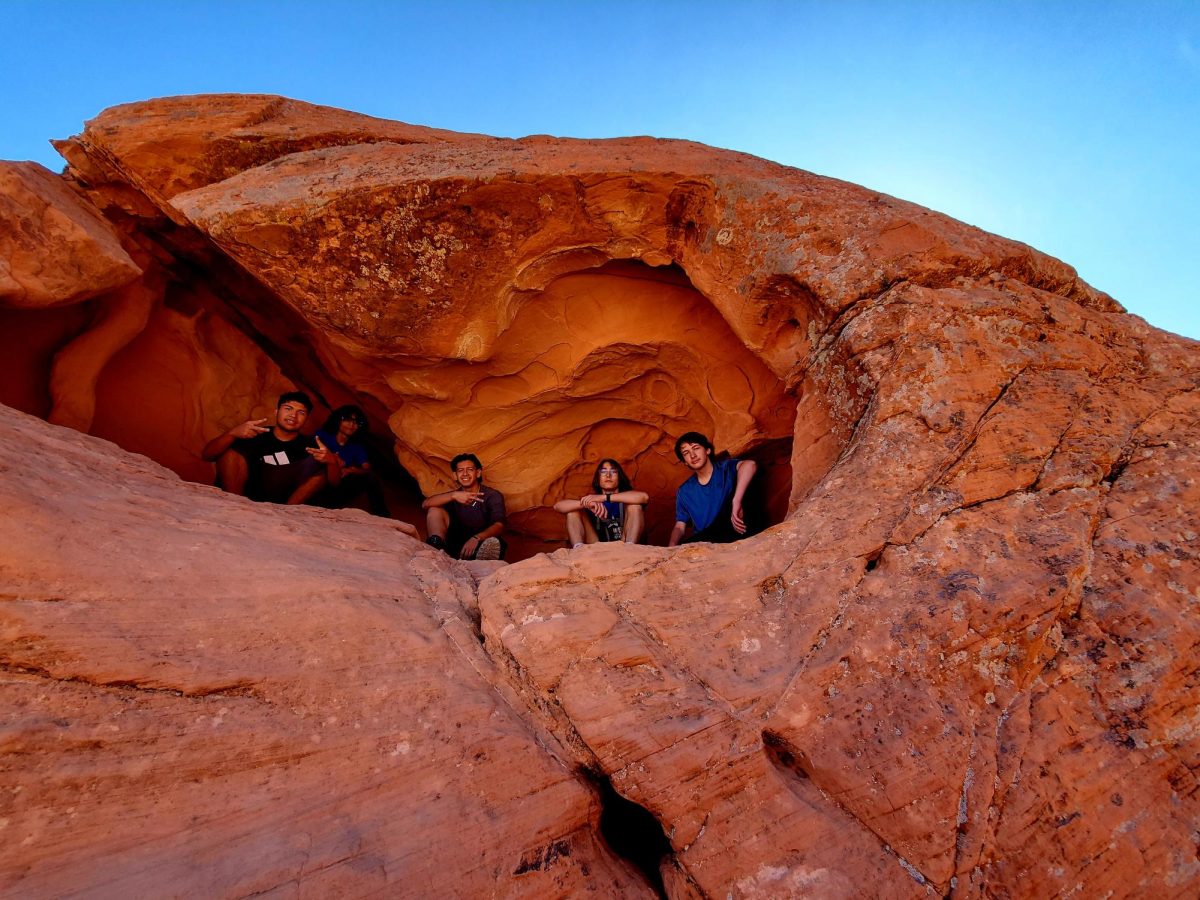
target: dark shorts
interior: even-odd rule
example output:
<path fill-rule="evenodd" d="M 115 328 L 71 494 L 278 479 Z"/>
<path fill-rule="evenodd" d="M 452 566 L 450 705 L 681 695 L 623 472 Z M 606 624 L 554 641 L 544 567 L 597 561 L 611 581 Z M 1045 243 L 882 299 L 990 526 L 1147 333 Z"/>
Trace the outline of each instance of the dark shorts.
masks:
<path fill-rule="evenodd" d="M 249 469 L 245 495 L 250 499 L 264 502 L 285 503 L 300 486 L 311 477 L 325 473 L 324 466 L 311 458 L 285 466 L 272 466 L 253 459 L 248 460 Z"/>
<path fill-rule="evenodd" d="M 597 518 L 590 510 L 584 510 L 600 542 L 622 542 L 624 538 L 623 520 L 610 518 L 602 520 Z"/>
<path fill-rule="evenodd" d="M 755 527 L 750 513 L 743 507 L 743 515 L 747 525 L 747 530 L 745 534 L 739 534 L 734 528 L 731 520 L 732 514 L 732 496 L 730 496 L 722 506 L 720 511 L 712 523 L 704 530 L 695 532 L 682 543 L 704 542 L 719 543 L 732 543 L 751 536 L 759 530 Z"/>

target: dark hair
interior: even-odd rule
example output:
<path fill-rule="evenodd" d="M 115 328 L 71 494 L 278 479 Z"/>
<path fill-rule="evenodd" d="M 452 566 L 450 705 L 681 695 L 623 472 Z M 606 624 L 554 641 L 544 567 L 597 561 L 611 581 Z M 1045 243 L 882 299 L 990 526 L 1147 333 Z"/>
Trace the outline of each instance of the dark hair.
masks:
<path fill-rule="evenodd" d="M 291 402 L 296 402 L 302 404 L 306 409 L 308 413 L 312 413 L 313 404 L 308 394 L 302 391 L 289 391 L 280 395 L 277 404 L 277 409 L 286 403 Z"/>
<path fill-rule="evenodd" d="M 602 493 L 600 485 L 600 469 L 609 463 L 616 471 L 618 480 L 618 485 L 617 492 L 623 492 L 632 490 L 632 486 L 630 480 L 624 472 L 620 464 L 615 460 L 610 458 L 604 458 L 597 464 L 593 478 L 592 487 L 594 493 Z"/>
<path fill-rule="evenodd" d="M 675 442 L 675 453 L 680 462 L 684 461 L 681 449 L 682 445 L 686 443 L 696 444 L 707 448 L 711 454 L 713 450 L 713 445 L 706 435 L 693 431 L 684 434 Z"/>
<path fill-rule="evenodd" d="M 482 470 L 484 466 L 474 454 L 465 453 L 455 456 L 450 462 L 450 471 L 455 472 L 459 463 L 466 461 L 472 462 L 476 468 Z"/>
<path fill-rule="evenodd" d="M 336 435 L 341 421 L 346 420 L 352 420 L 358 423 L 358 429 L 351 438 L 351 442 L 359 442 L 366 436 L 369 427 L 364 413 L 358 405 L 348 404 L 339 407 L 332 411 L 322 427 L 323 431 Z"/>

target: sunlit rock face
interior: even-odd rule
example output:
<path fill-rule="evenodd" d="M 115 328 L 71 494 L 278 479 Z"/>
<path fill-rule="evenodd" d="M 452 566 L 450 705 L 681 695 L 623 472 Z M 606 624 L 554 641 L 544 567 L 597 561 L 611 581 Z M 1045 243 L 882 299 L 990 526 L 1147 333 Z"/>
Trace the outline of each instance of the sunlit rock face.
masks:
<path fill-rule="evenodd" d="M 835 356 L 814 356 L 816 341 L 854 301 L 898 282 L 941 283 L 990 271 L 1011 273 L 1102 307 L 1111 302 L 1080 283 L 1069 268 L 1029 249 L 868 191 L 755 159 L 687 143 L 650 140 L 578 141 L 532 138 L 516 141 L 434 131 L 271 97 L 220 96 L 156 101 L 110 109 L 60 147 L 71 163 L 68 174 L 97 205 L 153 250 L 176 281 L 195 282 L 197 266 L 221 302 L 199 305 L 232 318 L 286 373 L 330 405 L 354 399 L 394 435 L 396 456 L 426 493 L 447 487 L 449 458 L 473 450 L 484 460 L 487 480 L 508 496 L 517 555 L 558 545 L 563 522 L 548 509 L 557 498 L 586 491 L 595 462 L 608 455 L 627 463 L 636 484 L 651 493 L 650 539 L 663 540 L 673 518 L 672 490 L 687 474 L 673 457 L 673 438 L 692 428 L 710 434 L 719 449 L 756 456 L 770 474 L 761 484 L 768 522 L 785 514 L 789 482 L 801 494 L 840 452 L 861 386 Z M 207 404 L 198 421 L 214 432 L 244 418 L 247 398 L 237 391 L 221 409 Z M 818 387 L 813 363 L 831 366 L 837 385 Z M 194 435 L 189 448 L 151 453 L 165 462 L 195 453 Z M 796 425 L 796 397 L 804 404 L 804 421 Z M 803 446 L 791 447 L 796 427 Z"/>
<path fill-rule="evenodd" d="M 111 886 L 162 893 L 247 893 L 275 889 L 426 894 L 432 877 L 466 895 L 873 896 L 1195 896 L 1200 645 L 1200 361 L 1196 343 L 1149 328 L 1045 254 L 889 197 L 753 158 L 676 141 L 505 140 L 437 132 L 274 98 L 219 96 L 156 101 L 108 110 L 63 147 L 75 196 L 96 206 L 142 275 L 98 295 L 68 285 L 66 306 L 2 311 L 6 402 L 76 428 L 70 432 L 6 411 L 0 570 L 13 586 L 0 609 L 13 784 L 0 856 L 0 891 L 70 894 L 99 868 Z M 357 514 L 271 508 L 218 494 L 77 433 L 89 429 L 203 481 L 196 443 L 254 412 L 283 384 L 302 384 L 329 405 L 359 401 L 425 492 L 443 487 L 452 454 L 475 449 L 509 501 L 519 557 L 555 546 L 554 498 L 583 489 L 601 455 L 628 461 L 661 537 L 682 472 L 670 450 L 682 430 L 707 430 L 720 447 L 758 457 L 775 526 L 736 547 L 597 547 L 471 570 Z M 147 825 L 144 846 L 97 839 L 130 814 Z M 454 851 L 434 869 L 413 838 Z M 136 777 L 156 788 L 133 799 L 121 786 Z"/>
<path fill-rule="evenodd" d="M 108 222 L 88 203 L 82 201 L 61 178 L 35 163 L 0 162 L 0 307 L 26 309 L 50 307 L 83 301 L 132 282 L 143 273 L 121 244 Z"/>

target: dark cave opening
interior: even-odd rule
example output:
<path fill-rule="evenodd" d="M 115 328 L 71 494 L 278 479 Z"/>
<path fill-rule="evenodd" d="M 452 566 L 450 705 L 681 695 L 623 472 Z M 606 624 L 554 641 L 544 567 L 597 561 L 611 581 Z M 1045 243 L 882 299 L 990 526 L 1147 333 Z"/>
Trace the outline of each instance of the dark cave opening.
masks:
<path fill-rule="evenodd" d="M 641 873 L 658 896 L 663 898 L 667 896 L 660 868 L 663 859 L 674 852 L 658 820 L 645 808 L 619 794 L 613 787 L 608 777 L 596 771 L 586 771 L 584 776 L 598 789 L 601 805 L 600 834 L 605 844 L 617 855 L 631 864 Z"/>

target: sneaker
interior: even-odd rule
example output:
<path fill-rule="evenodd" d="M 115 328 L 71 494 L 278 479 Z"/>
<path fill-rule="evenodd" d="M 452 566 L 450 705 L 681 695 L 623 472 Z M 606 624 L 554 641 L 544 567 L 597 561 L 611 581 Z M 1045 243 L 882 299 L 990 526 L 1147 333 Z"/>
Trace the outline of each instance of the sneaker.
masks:
<path fill-rule="evenodd" d="M 498 560 L 501 556 L 501 545 L 499 539 L 494 537 L 489 537 L 480 543 L 477 548 L 473 558 L 476 560 Z"/>
<path fill-rule="evenodd" d="M 445 550 L 445 543 L 443 538 L 437 535 L 431 535 L 426 540 L 426 544 L 438 550 Z"/>

